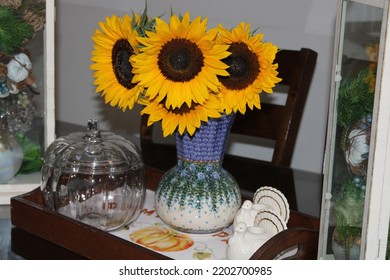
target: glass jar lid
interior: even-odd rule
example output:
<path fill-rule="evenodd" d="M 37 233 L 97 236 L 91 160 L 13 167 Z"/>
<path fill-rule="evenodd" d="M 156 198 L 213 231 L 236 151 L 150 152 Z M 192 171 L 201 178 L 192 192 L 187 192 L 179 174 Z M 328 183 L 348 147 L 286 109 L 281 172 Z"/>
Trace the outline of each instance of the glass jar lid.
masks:
<path fill-rule="evenodd" d="M 143 164 L 140 151 L 136 145 L 130 141 L 122 137 L 111 132 L 104 132 L 100 131 L 97 120 L 91 118 L 88 123 L 86 132 L 78 132 L 72 133 L 66 136 L 60 137 L 50 145 L 45 155 L 45 162 L 58 168 L 63 172 L 71 173 L 90 174 L 113 174 L 122 173 L 138 167 Z"/>

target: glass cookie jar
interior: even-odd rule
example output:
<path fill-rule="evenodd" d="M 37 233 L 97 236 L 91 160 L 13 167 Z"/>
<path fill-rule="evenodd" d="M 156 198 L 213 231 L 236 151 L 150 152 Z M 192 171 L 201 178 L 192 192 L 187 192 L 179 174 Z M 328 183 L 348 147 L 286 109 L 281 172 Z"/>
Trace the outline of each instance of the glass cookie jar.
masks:
<path fill-rule="evenodd" d="M 129 224 L 137 218 L 142 208 L 145 197 L 145 183 L 144 166 L 140 151 L 134 143 L 122 137 L 110 132 L 101 132 L 98 127 L 98 120 L 89 120 L 87 132 L 76 132 L 56 139 L 46 150 L 42 172 L 42 189 L 46 206 L 57 212 L 84 223 L 106 231 L 114 230 Z"/>

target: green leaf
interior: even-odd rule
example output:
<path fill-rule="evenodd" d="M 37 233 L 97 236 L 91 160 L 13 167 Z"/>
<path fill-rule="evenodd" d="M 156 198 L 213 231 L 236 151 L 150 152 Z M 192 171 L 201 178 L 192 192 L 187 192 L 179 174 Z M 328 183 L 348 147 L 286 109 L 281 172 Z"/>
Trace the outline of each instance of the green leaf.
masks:
<path fill-rule="evenodd" d="M 35 172 L 40 170 L 43 163 L 43 161 L 41 158 L 41 149 L 39 145 L 31 141 L 29 138 L 22 134 L 21 133 L 18 137 L 23 147 L 24 156 L 22 165 L 19 171 L 20 174 L 27 174 Z"/>
<path fill-rule="evenodd" d="M 43 163 L 44 162 L 40 159 L 35 159 L 37 160 L 28 161 L 24 161 L 19 171 L 20 174 L 29 174 L 40 170 Z"/>

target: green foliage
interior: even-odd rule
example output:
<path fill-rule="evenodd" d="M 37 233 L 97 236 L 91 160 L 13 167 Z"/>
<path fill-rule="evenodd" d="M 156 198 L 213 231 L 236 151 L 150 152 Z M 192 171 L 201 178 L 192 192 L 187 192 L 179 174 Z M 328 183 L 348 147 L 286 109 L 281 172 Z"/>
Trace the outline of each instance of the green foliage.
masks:
<path fill-rule="evenodd" d="M 145 8 L 143 12 L 140 17 L 140 20 L 137 24 L 135 14 L 133 11 L 132 22 L 132 29 L 137 31 L 140 37 L 146 37 L 146 31 L 154 31 L 155 27 L 155 23 L 156 23 L 155 19 L 150 20 L 150 19 L 147 14 L 147 4 L 145 1 Z"/>
<path fill-rule="evenodd" d="M 336 216 L 336 227 L 338 235 L 339 240 L 342 241 L 349 239 L 353 240 L 361 237 L 362 224 L 364 208 L 365 190 L 355 184 L 354 178 L 349 178 L 342 186 L 340 191 L 334 201 L 334 208 Z"/>
<path fill-rule="evenodd" d="M 374 97 L 374 92 L 370 89 L 369 80 L 372 74 L 371 70 L 367 68 L 360 71 L 357 76 L 352 79 L 348 79 L 344 81 L 341 85 L 339 90 L 339 94 L 337 103 L 338 119 L 338 124 L 343 127 L 345 127 L 354 123 L 361 118 L 369 113 L 372 113 L 373 109 Z"/>
<path fill-rule="evenodd" d="M 34 32 L 33 27 L 21 19 L 16 11 L 8 7 L 0 6 L 0 51 L 8 54 L 12 53 L 16 49 L 21 47 L 25 40 L 31 38 Z"/>
<path fill-rule="evenodd" d="M 41 158 L 41 149 L 39 145 L 30 141 L 27 137 L 23 135 L 18 136 L 22 144 L 23 148 L 24 156 L 22 165 L 18 172 L 21 174 L 27 174 L 35 172 L 40 170 L 43 163 L 42 159 Z"/>

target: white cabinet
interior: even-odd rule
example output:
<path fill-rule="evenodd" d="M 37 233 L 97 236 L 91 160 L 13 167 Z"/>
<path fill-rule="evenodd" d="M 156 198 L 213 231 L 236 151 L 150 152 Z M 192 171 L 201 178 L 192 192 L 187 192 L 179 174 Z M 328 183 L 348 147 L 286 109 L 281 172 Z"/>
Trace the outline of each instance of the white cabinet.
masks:
<path fill-rule="evenodd" d="M 332 81 L 324 169 L 324 182 L 318 259 L 389 259 L 388 243 L 390 203 L 390 50 L 389 0 L 362 0 L 348 1 L 340 1 L 336 27 Z"/>

